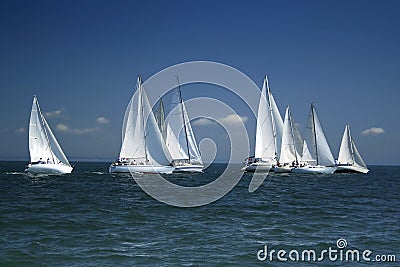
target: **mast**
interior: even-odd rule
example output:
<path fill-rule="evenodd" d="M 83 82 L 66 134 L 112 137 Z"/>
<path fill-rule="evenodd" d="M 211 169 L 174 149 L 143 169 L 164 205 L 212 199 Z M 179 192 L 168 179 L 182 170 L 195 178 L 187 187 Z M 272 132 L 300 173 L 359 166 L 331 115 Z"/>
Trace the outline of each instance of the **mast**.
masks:
<path fill-rule="evenodd" d="M 347 132 L 349 140 L 351 153 L 352 161 L 353 161 L 352 164 L 356 163 L 355 162 L 354 155 L 353 145 L 353 142 L 351 137 L 349 124 L 347 124 Z"/>
<path fill-rule="evenodd" d="M 49 149 L 52 159 L 52 160 L 55 165 L 56 161 L 54 159 L 53 151 L 52 150 L 50 146 L 50 143 L 47 131 L 45 127 L 43 127 L 43 131 L 44 130 L 47 142 L 47 145 Z M 40 108 L 36 95 L 34 96 L 35 100 L 42 123 L 44 126 L 46 123 L 46 122 Z"/>
<path fill-rule="evenodd" d="M 289 116 L 289 120 L 291 133 L 293 144 L 294 149 L 295 153 L 296 164 L 298 163 L 297 152 L 296 148 L 295 139 L 293 131 L 293 127 L 292 122 L 291 113 L 289 108 L 288 106 Z"/>
<path fill-rule="evenodd" d="M 145 161 L 146 165 L 148 161 L 147 151 L 146 138 L 146 133 L 144 119 L 144 110 L 143 97 L 142 78 L 140 74 L 139 76 L 139 90 L 141 102 L 142 118 L 142 122 L 144 138 L 144 147 L 145 157 L 146 163 Z"/>
<path fill-rule="evenodd" d="M 315 146 L 316 158 L 316 162 L 318 166 L 319 164 L 318 150 L 317 143 L 317 139 L 316 134 L 317 136 L 315 125 L 315 112 L 313 103 L 311 103 L 312 120 L 313 125 L 314 139 Z"/>
<path fill-rule="evenodd" d="M 269 109 L 271 118 L 272 125 L 273 131 L 274 147 L 275 159 L 278 163 L 277 152 L 277 148 L 276 131 L 275 122 L 273 114 L 271 99 L 271 94 L 270 89 L 268 83 L 268 78 L 266 74 L 265 79 L 265 81 L 268 92 Z"/>
<path fill-rule="evenodd" d="M 183 106 L 183 101 L 180 88 L 180 84 L 178 76 L 176 76 L 178 83 L 178 88 L 180 101 L 181 107 L 182 119 L 184 128 L 186 143 L 187 149 L 187 153 L 189 161 L 190 163 L 190 156 L 189 143 L 188 139 L 186 126 L 185 119 L 184 111 Z"/>

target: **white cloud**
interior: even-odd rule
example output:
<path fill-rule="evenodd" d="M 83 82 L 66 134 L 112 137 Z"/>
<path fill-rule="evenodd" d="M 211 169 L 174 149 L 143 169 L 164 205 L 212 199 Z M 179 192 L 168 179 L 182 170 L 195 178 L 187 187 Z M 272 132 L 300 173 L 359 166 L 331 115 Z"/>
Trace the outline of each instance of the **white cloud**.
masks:
<path fill-rule="evenodd" d="M 100 117 L 96 119 L 96 123 L 99 124 L 107 124 L 111 121 L 109 120 L 104 117 Z"/>
<path fill-rule="evenodd" d="M 224 117 L 219 118 L 218 121 L 222 124 L 233 126 L 238 126 L 247 121 L 249 119 L 245 116 L 240 116 L 236 114 L 231 114 Z M 206 126 L 214 124 L 213 120 L 208 118 L 200 118 L 193 121 L 192 125 L 202 126 Z"/>
<path fill-rule="evenodd" d="M 79 135 L 84 134 L 90 133 L 94 132 L 98 130 L 98 128 L 94 127 L 93 128 L 89 128 L 77 129 L 78 128 L 72 129 L 70 131 L 71 133 Z"/>
<path fill-rule="evenodd" d="M 204 126 L 213 124 L 213 121 L 210 119 L 204 118 L 201 118 L 194 120 L 195 121 L 191 124 L 199 126 Z"/>
<path fill-rule="evenodd" d="M 56 117 L 61 116 L 59 115 L 63 112 L 60 110 L 54 110 L 56 111 L 45 112 L 45 117 L 49 118 L 52 117 Z"/>
<path fill-rule="evenodd" d="M 67 132 L 65 131 L 69 131 L 69 127 L 67 125 L 63 124 L 58 124 L 56 127 L 57 130 Z"/>
<path fill-rule="evenodd" d="M 71 128 L 68 126 L 64 124 L 58 124 L 56 127 L 57 130 L 60 131 L 69 133 L 79 135 L 90 133 L 94 132 L 98 130 L 99 129 L 95 127 L 79 129 L 80 128 Z"/>
<path fill-rule="evenodd" d="M 365 130 L 361 132 L 361 135 L 378 135 L 386 133 L 384 132 L 386 131 L 382 128 L 375 127 L 371 127 L 371 128 Z"/>
<path fill-rule="evenodd" d="M 21 127 L 21 128 L 16 129 L 15 132 L 17 133 L 21 133 L 19 134 L 24 133 L 26 132 L 26 129 Z"/>
<path fill-rule="evenodd" d="M 240 125 L 248 120 L 248 118 L 244 116 L 240 116 L 236 114 L 232 114 L 228 115 L 219 119 L 220 122 L 226 124 L 233 125 L 231 126 L 236 126 Z"/>

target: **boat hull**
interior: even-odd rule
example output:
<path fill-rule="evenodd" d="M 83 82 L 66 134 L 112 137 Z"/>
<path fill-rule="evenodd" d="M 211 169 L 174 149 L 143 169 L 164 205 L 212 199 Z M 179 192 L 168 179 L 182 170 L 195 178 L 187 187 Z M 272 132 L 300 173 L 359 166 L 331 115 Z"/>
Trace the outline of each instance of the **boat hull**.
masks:
<path fill-rule="evenodd" d="M 311 174 L 331 174 L 335 172 L 337 168 L 335 167 L 317 166 L 307 166 L 303 167 L 300 167 L 292 169 L 292 173 Z"/>
<path fill-rule="evenodd" d="M 260 162 L 256 162 L 258 163 L 252 163 L 247 165 L 243 168 L 241 169 L 247 172 L 268 172 L 271 170 L 272 166 L 272 164 L 270 163 Z"/>
<path fill-rule="evenodd" d="M 293 167 L 285 166 L 278 167 L 276 166 L 272 168 L 272 171 L 275 173 L 291 173 L 293 169 Z"/>
<path fill-rule="evenodd" d="M 365 174 L 369 172 L 370 171 L 366 168 L 358 166 L 350 165 L 338 165 L 336 171 L 334 172 L 341 173 L 361 173 Z"/>
<path fill-rule="evenodd" d="M 162 173 L 169 174 L 173 172 L 175 168 L 175 167 L 170 166 L 150 165 L 116 165 L 112 164 L 109 168 L 109 173 L 129 173 L 133 172 L 140 173 Z"/>
<path fill-rule="evenodd" d="M 31 174 L 41 174 L 46 175 L 44 174 L 51 175 L 58 175 L 71 173 L 73 169 L 73 167 L 61 164 L 29 164 L 26 170 L 25 171 Z"/>
<path fill-rule="evenodd" d="M 185 172 L 203 172 L 203 166 L 201 165 L 195 165 L 190 164 L 186 165 L 180 165 L 174 166 L 175 168 L 174 173 Z"/>

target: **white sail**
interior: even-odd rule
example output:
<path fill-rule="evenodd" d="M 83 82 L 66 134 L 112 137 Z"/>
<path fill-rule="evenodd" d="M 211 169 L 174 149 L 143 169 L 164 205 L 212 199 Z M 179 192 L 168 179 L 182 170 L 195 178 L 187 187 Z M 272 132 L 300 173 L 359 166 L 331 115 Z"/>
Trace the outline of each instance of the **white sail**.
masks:
<path fill-rule="evenodd" d="M 179 143 L 179 142 L 172 129 L 171 128 L 170 124 L 167 124 L 167 129 L 166 134 L 167 132 L 166 143 L 167 147 L 170 153 L 173 160 L 183 159 L 187 159 L 189 158 L 187 154 Z"/>
<path fill-rule="evenodd" d="M 316 164 L 324 166 L 334 166 L 335 164 L 333 156 L 325 136 L 321 125 L 314 106 L 312 103 L 309 118 L 309 127 L 311 131 L 311 135 L 308 141 L 312 148 L 310 152 L 312 156 L 316 159 Z"/>
<path fill-rule="evenodd" d="M 339 164 L 345 164 L 358 165 L 362 167 L 367 168 L 367 167 L 358 150 L 351 136 L 350 129 L 349 125 L 346 125 L 342 139 L 342 140 L 339 152 L 338 160 Z"/>
<path fill-rule="evenodd" d="M 123 139 L 120 155 L 120 159 L 127 159 L 134 160 L 138 164 L 151 164 L 170 165 L 170 156 L 156 121 L 146 94 L 142 85 L 141 79 L 139 76 L 136 87 L 137 93 L 134 94 L 126 110 L 124 118 L 122 135 Z"/>
<path fill-rule="evenodd" d="M 349 163 L 352 164 L 354 163 L 353 154 L 351 151 L 352 150 L 351 145 L 351 140 L 350 138 L 348 125 L 346 125 L 345 128 L 343 135 L 339 152 L 338 161 L 341 164 Z"/>
<path fill-rule="evenodd" d="M 255 157 L 260 158 L 266 161 L 276 160 L 276 146 L 273 126 L 270 109 L 267 100 L 267 78 L 266 76 L 263 86 L 259 103 L 257 119 L 256 133 L 255 144 Z"/>
<path fill-rule="evenodd" d="M 167 128 L 167 137 L 166 142 L 167 146 L 170 151 L 173 160 L 189 160 L 188 149 L 188 143 L 186 139 L 186 134 L 184 130 L 184 122 L 182 112 L 182 107 L 181 102 L 178 91 L 175 91 L 172 97 L 171 110 L 168 115 L 166 120 Z"/>
<path fill-rule="evenodd" d="M 161 165 L 169 165 L 171 162 L 171 157 L 161 133 L 159 129 L 150 104 L 144 89 L 142 90 L 143 102 L 143 107 L 145 123 L 145 137 L 147 153 L 150 163 L 157 163 Z"/>
<path fill-rule="evenodd" d="M 179 87 L 173 96 L 171 105 L 172 109 L 170 113 L 167 118 L 167 139 L 166 143 L 171 155 L 174 160 L 180 160 L 185 159 L 190 161 L 191 163 L 202 164 L 202 160 L 189 119 L 186 108 L 181 95 Z"/>
<path fill-rule="evenodd" d="M 308 148 L 308 146 L 306 140 L 304 140 L 303 143 L 303 151 L 301 159 L 301 163 L 302 162 L 310 164 L 315 164 L 316 161 L 312 156 Z"/>
<path fill-rule="evenodd" d="M 142 78 L 138 77 L 136 88 L 136 92 L 131 99 L 126 110 L 123 123 L 122 134 L 122 144 L 120 154 L 120 159 L 133 159 L 138 162 L 144 163 L 146 160 L 146 149 L 145 140 L 144 123 L 142 102 L 143 96 L 142 97 L 141 79 Z"/>
<path fill-rule="evenodd" d="M 30 117 L 29 132 L 29 149 L 31 162 L 36 162 L 40 160 L 47 160 L 47 158 L 52 158 L 52 154 L 49 146 L 44 128 L 42 125 L 42 115 L 39 109 L 36 96 L 34 96 L 31 113 Z"/>
<path fill-rule="evenodd" d="M 281 143 L 283 131 L 283 121 L 276 103 L 274 98 L 269 87 L 268 81 L 268 77 L 266 75 L 265 80 L 266 86 L 268 90 L 268 98 L 269 102 L 268 103 L 270 107 L 271 115 L 271 122 L 273 127 L 273 131 L 275 142 L 275 151 L 277 155 L 278 158 L 279 156 L 279 150 L 281 147 Z"/>
<path fill-rule="evenodd" d="M 191 125 L 184 102 L 182 101 L 181 103 L 184 117 L 186 133 L 186 137 L 188 142 L 189 147 L 190 161 L 194 163 L 201 164 L 203 164 L 200 152 L 198 147 L 197 144 L 194 133 L 192 129 Z"/>
<path fill-rule="evenodd" d="M 352 142 L 354 154 L 354 160 L 355 164 L 356 164 L 365 168 L 367 168 L 367 166 L 363 159 L 362 158 L 353 140 Z"/>
<path fill-rule="evenodd" d="M 44 126 L 45 126 L 48 137 L 49 145 L 51 150 L 53 154 L 54 163 L 60 163 L 60 162 L 66 165 L 70 166 L 70 164 L 61 148 L 56 139 L 49 126 L 47 122 L 43 117 Z"/>
<path fill-rule="evenodd" d="M 38 162 L 40 159 L 44 162 L 50 161 L 50 162 L 55 164 L 62 163 L 68 166 L 71 166 L 67 159 L 50 128 L 41 111 L 36 96 L 34 96 L 31 113 L 30 119 L 29 132 L 29 147 L 31 162 Z"/>
<path fill-rule="evenodd" d="M 162 97 L 159 102 L 158 110 L 155 111 L 155 117 L 159 128 L 162 135 L 165 140 L 166 138 L 166 131 L 167 131 L 166 127 L 165 118 L 164 107 L 162 99 Z"/>
<path fill-rule="evenodd" d="M 290 119 L 293 136 L 295 147 L 298 154 L 299 159 L 302 157 L 303 153 L 303 139 L 298 128 L 297 124 L 294 120 L 292 116 L 291 112 L 289 112 L 289 117 Z"/>
<path fill-rule="evenodd" d="M 285 113 L 285 117 L 283 127 L 281 146 L 279 162 L 282 163 L 292 163 L 293 161 L 298 162 L 301 158 L 299 151 L 300 145 L 296 143 L 302 137 L 297 136 L 297 138 L 294 137 L 299 134 L 294 128 L 294 124 L 290 112 L 289 108 L 288 106 Z"/>

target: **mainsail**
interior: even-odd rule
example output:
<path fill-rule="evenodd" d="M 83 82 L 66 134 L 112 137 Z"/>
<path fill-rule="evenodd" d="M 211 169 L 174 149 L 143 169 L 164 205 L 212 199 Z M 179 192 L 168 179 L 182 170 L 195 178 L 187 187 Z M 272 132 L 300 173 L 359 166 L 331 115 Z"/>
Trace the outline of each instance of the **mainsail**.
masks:
<path fill-rule="evenodd" d="M 310 151 L 313 158 L 316 159 L 316 164 L 326 166 L 334 166 L 335 164 L 333 156 L 325 136 L 321 125 L 314 106 L 315 105 L 311 104 L 311 109 L 309 115 L 309 121 L 308 126 L 310 130 L 311 134 L 308 140 L 308 142 L 311 146 L 312 149 Z"/>
<path fill-rule="evenodd" d="M 122 144 L 120 154 L 120 159 L 133 159 L 142 162 L 146 161 L 147 157 L 146 150 L 145 137 L 142 98 L 141 77 L 138 77 L 136 88 L 136 92 L 131 99 L 126 110 L 123 122 L 122 133 Z"/>
<path fill-rule="evenodd" d="M 280 154 L 279 163 L 290 163 L 294 161 L 297 162 L 301 159 L 302 146 L 303 144 L 302 139 L 296 126 L 293 121 L 289 108 L 288 106 L 286 109 L 284 122 L 283 126 L 282 139 Z"/>
<path fill-rule="evenodd" d="M 346 125 L 342 139 L 342 140 L 339 152 L 338 160 L 339 164 L 348 164 L 357 165 L 362 167 L 367 168 L 367 167 L 358 150 L 352 138 L 350 133 L 350 129 L 349 125 Z"/>
<path fill-rule="evenodd" d="M 283 121 L 276 103 L 268 84 L 268 79 L 266 75 L 265 79 L 267 88 L 268 88 L 268 96 L 270 109 L 273 128 L 274 138 L 275 136 L 275 148 L 277 156 L 278 156 L 279 151 L 278 150 L 281 146 L 281 141 L 283 129 Z"/>
<path fill-rule="evenodd" d="M 70 167 L 70 164 L 51 130 L 47 122 L 42 113 L 36 96 L 34 96 L 31 113 L 30 119 L 29 132 L 29 147 L 31 162 L 38 162 L 39 160 L 46 161 L 48 159 L 53 163 L 57 164 L 62 163 Z"/>
<path fill-rule="evenodd" d="M 260 158 L 267 161 L 278 161 L 278 146 L 280 149 L 281 135 L 282 137 L 283 122 L 276 104 L 268 85 L 268 80 L 266 75 L 264 82 L 259 103 L 257 119 L 256 133 L 255 150 L 255 157 Z M 267 97 L 267 89 L 268 91 L 268 100 Z"/>
<path fill-rule="evenodd" d="M 174 160 L 187 160 L 191 162 L 191 163 L 202 164 L 202 160 L 189 119 L 185 105 L 183 101 L 181 93 L 180 88 L 177 88 L 177 91 L 174 93 L 171 106 L 173 107 L 170 113 L 167 118 L 167 134 L 166 143 L 171 155 Z"/>

